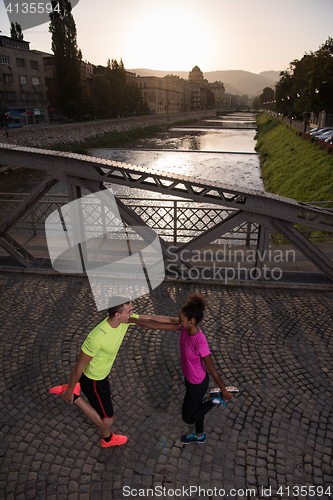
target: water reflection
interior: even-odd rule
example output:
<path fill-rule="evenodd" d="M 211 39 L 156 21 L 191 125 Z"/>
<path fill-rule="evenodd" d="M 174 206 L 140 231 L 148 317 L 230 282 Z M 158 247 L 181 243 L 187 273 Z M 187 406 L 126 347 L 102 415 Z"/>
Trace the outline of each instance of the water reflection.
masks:
<path fill-rule="evenodd" d="M 127 144 L 127 149 L 105 148 L 98 148 L 89 150 L 89 155 L 98 157 L 146 167 L 150 169 L 177 173 L 183 175 L 192 176 L 205 181 L 218 181 L 251 189 L 264 190 L 260 168 L 259 159 L 254 150 L 255 140 L 255 130 L 241 130 L 233 128 L 216 128 L 215 123 L 221 124 L 253 121 L 253 115 L 243 117 L 238 114 L 231 116 L 211 119 L 200 122 L 201 128 L 175 127 L 148 138 L 137 140 Z M 42 171 L 19 169 L 8 175 L 2 174 L 0 179 L 1 187 L 0 192 L 29 192 L 47 175 Z M 129 196 L 156 197 L 157 193 L 130 188 L 124 186 L 112 185 L 116 194 Z M 67 188 L 64 183 L 59 183 L 52 189 L 51 194 L 67 194 Z M 214 123 L 214 129 L 204 128 L 207 123 Z"/>
<path fill-rule="evenodd" d="M 254 122 L 254 114 L 245 118 L 238 114 L 231 116 L 201 121 L 196 127 L 175 127 L 147 138 L 137 140 L 129 143 L 127 149 L 104 148 L 92 149 L 88 152 L 93 156 L 110 160 L 142 166 L 152 170 L 166 171 L 188 176 L 192 176 L 203 181 L 217 181 L 242 187 L 263 191 L 264 187 L 261 175 L 259 157 L 254 151 L 255 141 L 255 130 L 252 126 Z M 112 186 L 116 194 L 137 196 L 141 195 L 147 197 L 147 192 L 120 186 Z M 229 125 L 234 123 L 239 124 L 250 123 L 251 129 L 240 129 Z M 205 126 L 214 122 L 214 127 Z M 221 127 L 216 128 L 215 124 L 221 124 Z M 228 123 L 228 128 L 224 126 Z"/>

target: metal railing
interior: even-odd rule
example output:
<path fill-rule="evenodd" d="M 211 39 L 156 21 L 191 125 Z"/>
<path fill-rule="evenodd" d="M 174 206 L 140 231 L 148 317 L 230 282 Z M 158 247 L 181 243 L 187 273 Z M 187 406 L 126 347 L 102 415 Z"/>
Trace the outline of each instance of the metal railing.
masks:
<path fill-rule="evenodd" d="M 136 213 L 146 224 L 157 232 L 163 239 L 177 243 L 185 242 L 211 228 L 236 211 L 214 205 L 194 203 L 181 199 L 145 198 L 120 196 L 118 198 Z M 69 201 L 67 195 L 57 195 L 47 194 L 14 225 L 10 232 L 12 234 L 22 234 L 45 235 L 45 221 L 50 214 L 61 207 Z M 223 235 L 223 240 L 216 240 L 215 243 L 229 243 L 250 245 L 256 244 L 258 224 L 245 222 L 232 231 Z M 0 220 L 2 220 L 28 196 L 26 193 L 0 193 Z M 90 205 L 89 218 L 93 215 L 94 205 Z"/>
<path fill-rule="evenodd" d="M 120 196 L 118 198 L 142 218 L 145 223 L 159 234 L 163 239 L 177 243 L 187 242 L 192 238 L 201 234 L 236 211 L 214 205 L 194 203 L 181 199 L 147 198 Z M 10 234 L 22 234 L 45 235 L 45 220 L 51 213 L 69 202 L 67 195 L 60 195 L 47 194 L 35 205 L 33 210 L 27 212 L 11 230 Z M 245 222 L 219 238 L 213 243 L 222 243 L 246 245 L 253 245 L 257 244 L 258 224 Z M 0 193 L 0 220 L 4 219 L 29 194 L 25 193 Z M 332 233 L 324 233 L 312 228 L 304 226 L 298 228 L 306 238 L 314 242 L 332 239 Z M 270 238 L 272 244 L 287 243 L 279 234 L 272 232 Z M 314 202 L 310 205 L 324 205 L 328 207 L 333 207 L 333 201 L 328 202 Z"/>

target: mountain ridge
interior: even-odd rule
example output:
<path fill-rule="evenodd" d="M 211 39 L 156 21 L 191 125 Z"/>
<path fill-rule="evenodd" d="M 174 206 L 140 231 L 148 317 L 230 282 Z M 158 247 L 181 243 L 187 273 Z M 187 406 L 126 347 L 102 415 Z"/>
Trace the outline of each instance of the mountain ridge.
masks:
<path fill-rule="evenodd" d="M 262 72 L 258 74 L 243 70 L 218 70 L 204 73 L 204 78 L 208 80 L 209 83 L 213 83 L 216 81 L 220 81 L 224 83 L 226 92 L 234 94 L 254 96 L 260 94 L 265 87 L 271 87 L 274 91 L 276 82 L 279 81 L 280 75 L 280 71 L 271 70 Z M 137 76 L 152 76 L 163 77 L 169 74 L 175 75 L 181 78 L 188 79 L 189 72 L 183 71 L 171 71 L 155 70 L 144 68 L 138 68 L 129 70 L 137 74 Z"/>

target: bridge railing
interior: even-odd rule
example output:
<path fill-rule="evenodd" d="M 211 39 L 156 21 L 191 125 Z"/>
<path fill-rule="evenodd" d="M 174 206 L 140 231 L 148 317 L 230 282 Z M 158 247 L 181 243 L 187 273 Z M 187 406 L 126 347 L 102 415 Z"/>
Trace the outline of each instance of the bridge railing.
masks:
<path fill-rule="evenodd" d="M 183 199 L 147 198 L 120 196 L 118 198 L 140 216 L 144 222 L 158 233 L 166 241 L 177 243 L 183 243 L 211 228 L 236 211 L 214 205 L 189 202 Z M 9 233 L 14 234 L 45 235 L 45 219 L 54 211 L 69 202 L 67 195 L 61 195 L 47 194 L 35 205 L 34 209 L 27 212 L 13 227 Z M 258 233 L 258 224 L 245 222 L 224 235 L 213 243 L 222 243 L 242 245 L 256 245 Z M 24 193 L 0 193 L 0 222 L 29 194 Z M 298 229 L 311 241 L 315 242 L 319 240 L 332 239 L 332 233 L 325 234 L 321 232 L 319 236 L 317 230 L 305 226 Z M 272 232 L 270 236 L 271 244 L 287 243 L 279 234 Z M 333 201 L 331 202 L 314 202 L 313 205 L 324 205 L 333 208 Z"/>
<path fill-rule="evenodd" d="M 120 200 L 133 210 L 144 222 L 158 233 L 164 240 L 176 243 L 183 243 L 202 233 L 235 212 L 234 210 L 207 204 L 197 204 L 181 199 L 144 198 L 123 196 L 117 196 Z M 67 195 L 57 195 L 47 194 L 35 205 L 33 209 L 24 214 L 11 230 L 10 234 L 22 234 L 45 235 L 45 220 L 51 213 L 69 202 Z M 223 242 L 238 244 L 253 245 L 257 243 L 257 224 L 245 222 L 224 235 Z M 0 193 L 0 222 L 28 195 L 24 193 Z M 222 240 L 216 240 L 215 243 L 221 243 Z M 94 210 L 93 204 L 90 210 Z"/>

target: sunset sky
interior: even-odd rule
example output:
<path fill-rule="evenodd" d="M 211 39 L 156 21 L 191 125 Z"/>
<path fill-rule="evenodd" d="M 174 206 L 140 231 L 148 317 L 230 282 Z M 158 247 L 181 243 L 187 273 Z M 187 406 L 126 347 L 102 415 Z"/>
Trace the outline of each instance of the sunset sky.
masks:
<path fill-rule="evenodd" d="M 108 0 L 80 0 L 73 12 L 77 28 L 79 46 L 85 59 L 94 64 L 106 65 L 108 58 L 123 59 L 126 69 L 145 68 L 172 71 L 189 71 L 196 64 L 204 71 L 241 69 L 257 73 L 268 70 L 286 70 L 292 60 L 301 58 L 305 52 L 316 51 L 333 33 L 333 0 L 239 0 L 235 2 L 223 0 L 137 0 L 112 1 Z M 51 52 L 51 41 L 47 23 L 24 31 L 24 38 L 32 43 L 29 48 Z M 9 35 L 10 27 L 4 3 L 0 0 L 0 27 L 2 34 Z"/>

